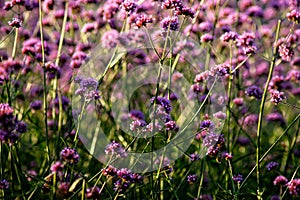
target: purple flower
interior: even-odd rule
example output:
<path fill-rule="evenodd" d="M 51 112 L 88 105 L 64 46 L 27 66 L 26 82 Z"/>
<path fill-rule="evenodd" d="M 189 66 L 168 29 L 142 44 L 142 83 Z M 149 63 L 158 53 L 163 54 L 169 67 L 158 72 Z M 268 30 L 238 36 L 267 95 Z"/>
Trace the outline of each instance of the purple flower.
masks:
<path fill-rule="evenodd" d="M 270 171 L 276 168 L 279 164 L 280 163 L 272 161 L 270 162 L 266 165 L 267 170 Z"/>
<path fill-rule="evenodd" d="M 287 184 L 288 189 L 291 195 L 300 195 L 300 179 L 294 179 L 289 182 Z"/>
<path fill-rule="evenodd" d="M 205 34 L 203 34 L 200 39 L 201 43 L 205 43 L 212 42 L 214 38 L 211 34 L 207 33 Z"/>
<path fill-rule="evenodd" d="M 287 42 L 282 41 L 284 40 L 279 40 L 277 43 L 278 47 L 278 51 L 280 56 L 282 59 L 282 60 L 287 61 L 291 61 L 291 60 L 294 55 L 294 51 L 292 47 L 291 43 Z"/>
<path fill-rule="evenodd" d="M 114 155 L 118 157 L 125 157 L 127 156 L 127 152 L 125 150 L 121 145 L 121 144 L 114 141 L 111 142 L 111 143 L 107 145 L 105 149 L 105 153 L 108 154 Z"/>
<path fill-rule="evenodd" d="M 208 32 L 212 30 L 213 28 L 213 24 L 210 22 L 206 21 L 199 24 L 199 29 L 204 32 Z"/>
<path fill-rule="evenodd" d="M 91 23 L 86 23 L 83 27 L 81 31 L 81 32 L 86 33 L 91 32 L 97 29 L 98 25 L 97 27 L 97 23 L 93 22 L 89 22 Z"/>
<path fill-rule="evenodd" d="M 100 188 L 96 186 L 96 187 L 87 188 L 85 194 L 85 198 L 88 199 L 99 199 L 100 195 Z"/>
<path fill-rule="evenodd" d="M 215 156 L 219 153 L 220 149 L 220 147 L 224 144 L 225 140 L 224 139 L 224 135 L 221 134 L 221 135 L 214 133 L 209 133 L 205 135 L 203 141 L 203 145 L 208 148 L 206 154 L 211 156 Z"/>
<path fill-rule="evenodd" d="M 234 100 L 233 98 L 233 103 L 237 106 L 243 106 L 244 104 L 244 99 L 242 98 L 235 98 Z"/>
<path fill-rule="evenodd" d="M 252 96 L 259 100 L 262 98 L 263 91 L 257 86 L 251 86 L 247 88 L 245 92 L 247 96 L 252 97 Z"/>
<path fill-rule="evenodd" d="M 81 51 L 77 51 L 73 54 L 72 59 L 70 65 L 73 68 L 79 68 L 84 62 L 87 58 L 87 54 Z"/>
<path fill-rule="evenodd" d="M 270 95 L 271 93 L 271 102 L 275 103 L 276 105 L 281 102 L 286 98 L 284 95 L 284 93 L 277 90 L 271 90 Z"/>
<path fill-rule="evenodd" d="M 212 115 L 218 119 L 225 120 L 226 118 L 226 113 L 222 112 L 223 111 L 219 111 L 215 113 Z"/>
<path fill-rule="evenodd" d="M 230 64 L 226 63 L 221 64 L 217 65 L 211 69 L 213 75 L 214 74 L 215 74 L 219 76 L 225 76 L 230 74 L 230 70 L 231 68 Z"/>
<path fill-rule="evenodd" d="M 253 6 L 249 7 L 246 11 L 246 14 L 249 16 L 259 17 L 263 17 L 263 9 L 259 6 Z"/>
<path fill-rule="evenodd" d="M 107 175 L 112 176 L 113 176 L 117 174 L 117 169 L 111 166 L 108 167 L 102 170 L 102 172 L 104 176 L 109 176 Z"/>
<path fill-rule="evenodd" d="M 255 37 L 254 33 L 248 32 L 243 33 L 242 35 L 238 36 L 237 41 L 237 46 L 252 46 L 254 42 Z"/>
<path fill-rule="evenodd" d="M 2 179 L 1 181 L 0 179 L 0 189 L 8 189 L 9 188 L 9 184 L 7 180 L 6 179 Z"/>
<path fill-rule="evenodd" d="M 60 75 L 60 70 L 59 66 L 58 66 L 51 62 L 47 62 L 45 65 L 45 70 L 47 74 L 47 78 L 49 78 L 51 80 L 55 78 L 57 75 L 58 79 Z"/>
<path fill-rule="evenodd" d="M 13 8 L 14 4 L 12 2 L 8 1 L 9 2 L 5 2 L 3 9 L 8 11 L 9 10 Z"/>
<path fill-rule="evenodd" d="M 291 85 L 290 84 L 283 76 L 276 75 L 271 79 L 268 89 L 270 93 L 273 89 L 274 90 L 291 89 Z"/>
<path fill-rule="evenodd" d="M 157 98 L 153 97 L 150 99 L 150 103 L 153 104 L 154 104 L 154 100 L 156 104 L 161 105 L 164 109 L 166 113 L 170 113 L 172 109 L 171 103 L 170 100 L 169 100 L 166 98 L 158 96 Z"/>
<path fill-rule="evenodd" d="M 59 183 L 58 186 L 57 191 L 59 196 L 63 198 L 63 199 L 67 198 L 70 194 L 69 190 L 70 186 L 70 183 L 68 182 L 61 182 L 63 183 Z"/>
<path fill-rule="evenodd" d="M 243 53 L 244 55 L 255 54 L 257 49 L 257 47 L 253 45 L 252 46 L 248 46 L 242 47 Z"/>
<path fill-rule="evenodd" d="M 13 110 L 9 105 L 5 103 L 1 103 L 0 106 L 0 118 L 1 118 L 12 115 L 13 114 Z"/>
<path fill-rule="evenodd" d="M 146 125 L 145 121 L 141 120 L 135 120 L 131 122 L 130 126 L 130 130 L 134 132 L 138 132 L 142 127 L 146 126 Z"/>
<path fill-rule="evenodd" d="M 225 33 L 220 37 L 221 41 L 226 42 L 232 41 L 235 42 L 238 36 L 238 34 L 236 32 L 230 31 Z"/>
<path fill-rule="evenodd" d="M 62 163 L 59 161 L 55 162 L 54 164 L 52 164 L 50 168 L 51 172 L 55 172 L 55 173 L 59 172 L 63 172 L 62 171 L 64 167 L 63 163 Z"/>
<path fill-rule="evenodd" d="M 173 130 L 178 131 L 179 127 L 177 126 L 175 121 L 169 121 L 165 123 L 166 130 Z"/>
<path fill-rule="evenodd" d="M 196 161 L 200 159 L 200 156 L 198 154 L 194 153 L 190 155 L 190 161 L 192 162 Z"/>
<path fill-rule="evenodd" d="M 42 105 L 42 101 L 40 100 L 36 100 L 30 103 L 30 105 L 31 109 L 36 110 L 37 110 L 41 109 Z"/>
<path fill-rule="evenodd" d="M 114 190 L 115 190 L 122 193 L 126 191 L 130 186 L 131 184 L 136 183 L 142 183 L 143 177 L 137 174 L 133 173 L 129 170 L 127 168 L 123 168 L 119 170 L 116 170 L 116 178 L 114 184 Z"/>
<path fill-rule="evenodd" d="M 236 175 L 235 175 L 231 178 L 233 178 L 233 181 L 237 182 L 239 185 L 243 180 L 243 176 L 240 174 Z"/>
<path fill-rule="evenodd" d="M 16 131 L 20 133 L 24 133 L 27 132 L 27 124 L 25 122 L 19 121 L 16 125 Z"/>
<path fill-rule="evenodd" d="M 124 0 L 122 4 L 121 3 L 121 8 L 128 14 L 130 15 L 132 13 L 136 10 L 137 6 L 138 5 L 134 2 L 136 1 L 130 0 Z"/>
<path fill-rule="evenodd" d="M 278 176 L 274 179 L 273 184 L 276 185 L 286 185 L 286 184 L 288 181 L 289 180 L 285 177 L 281 175 L 279 176 Z"/>
<path fill-rule="evenodd" d="M 179 21 L 177 16 L 169 17 L 169 16 L 165 18 L 161 21 L 161 26 L 166 32 L 169 29 L 174 31 L 178 30 L 179 26 Z"/>
<path fill-rule="evenodd" d="M 281 200 L 280 196 L 276 195 L 272 195 L 274 196 L 271 196 L 270 200 Z"/>
<path fill-rule="evenodd" d="M 294 9 L 294 10 L 291 11 L 287 13 L 286 18 L 287 16 L 288 20 L 295 22 L 297 24 L 299 24 L 300 20 L 300 12 Z"/>
<path fill-rule="evenodd" d="M 8 22 L 9 26 L 16 28 L 18 28 L 22 27 L 22 21 L 21 20 L 17 18 L 13 18 L 12 20 Z"/>
<path fill-rule="evenodd" d="M 299 83 L 300 79 L 300 71 L 298 70 L 290 70 L 287 75 L 286 78 L 286 80 L 291 80 L 297 82 L 295 83 Z"/>
<path fill-rule="evenodd" d="M 200 125 L 200 129 L 202 130 L 203 129 L 213 130 L 215 126 L 215 125 L 211 120 L 207 119 L 208 120 L 203 120 Z"/>
<path fill-rule="evenodd" d="M 134 110 L 134 109 L 130 111 L 130 114 L 129 114 L 133 121 L 134 120 L 145 120 L 145 118 L 144 113 L 139 110 Z"/>
<path fill-rule="evenodd" d="M 163 8 L 161 9 L 168 9 L 175 8 L 179 9 L 183 7 L 183 5 L 182 0 L 163 0 L 162 3 L 161 7 Z"/>
<path fill-rule="evenodd" d="M 270 122 L 278 122 L 283 125 L 284 123 L 285 125 L 285 121 L 283 116 L 281 116 L 283 115 L 277 112 L 272 112 L 274 113 L 271 113 L 266 116 L 266 120 Z"/>
<path fill-rule="evenodd" d="M 61 151 L 60 155 L 62 160 L 63 160 L 67 163 L 72 164 L 77 164 L 79 160 L 79 158 L 80 158 L 78 153 L 77 153 L 76 149 L 68 147 L 66 147 Z"/>
<path fill-rule="evenodd" d="M 222 155 L 222 157 L 226 160 L 232 160 L 233 158 L 232 154 L 228 153 L 229 152 L 224 152 Z"/>
<path fill-rule="evenodd" d="M 142 26 L 146 26 L 146 24 L 151 23 L 153 22 L 154 18 L 152 16 L 148 16 L 144 14 L 140 14 L 142 15 L 136 16 L 136 17 L 132 19 L 132 24 L 134 24 L 134 27 L 137 28 L 141 28 Z"/>
<path fill-rule="evenodd" d="M 187 178 L 187 182 L 190 184 L 192 184 L 196 182 L 198 178 L 196 174 L 191 174 L 193 175 L 188 175 Z"/>
<path fill-rule="evenodd" d="M 115 48 L 118 43 L 119 33 L 117 30 L 113 29 L 109 31 L 107 31 L 102 35 L 101 40 L 102 47 L 110 49 Z"/>

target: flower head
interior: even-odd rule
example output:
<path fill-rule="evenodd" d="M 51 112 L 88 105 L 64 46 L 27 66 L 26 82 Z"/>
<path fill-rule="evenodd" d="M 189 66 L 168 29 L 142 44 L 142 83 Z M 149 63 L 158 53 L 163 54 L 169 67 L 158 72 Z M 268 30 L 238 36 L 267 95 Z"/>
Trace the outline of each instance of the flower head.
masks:
<path fill-rule="evenodd" d="M 77 153 L 76 149 L 68 147 L 65 147 L 61 152 L 60 154 L 61 158 L 61 159 L 70 164 L 74 164 L 78 163 L 79 159 L 80 158 L 78 153 Z"/>
<path fill-rule="evenodd" d="M 294 179 L 289 182 L 287 184 L 288 189 L 291 195 L 300 195 L 300 179 Z"/>

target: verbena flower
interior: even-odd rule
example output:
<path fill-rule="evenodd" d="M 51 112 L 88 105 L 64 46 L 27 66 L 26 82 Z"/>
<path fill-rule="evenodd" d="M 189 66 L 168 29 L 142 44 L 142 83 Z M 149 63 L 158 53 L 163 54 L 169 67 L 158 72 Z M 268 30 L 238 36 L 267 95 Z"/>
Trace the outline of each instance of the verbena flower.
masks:
<path fill-rule="evenodd" d="M 257 86 L 251 86 L 247 88 L 245 92 L 247 96 L 252 97 L 254 97 L 259 100 L 260 99 L 262 98 L 263 91 Z"/>
<path fill-rule="evenodd" d="M 173 31 L 174 31 L 178 30 L 179 26 L 179 21 L 177 16 L 169 17 L 169 16 L 165 18 L 161 21 L 161 26 L 166 32 L 169 29 Z"/>
<path fill-rule="evenodd" d="M 105 153 L 109 155 L 115 155 L 117 157 L 126 157 L 127 155 L 127 153 L 120 143 L 118 143 L 114 141 L 111 142 L 111 143 L 107 145 L 105 149 Z"/>
<path fill-rule="evenodd" d="M 240 174 L 236 174 L 238 175 L 234 175 L 232 178 L 234 179 L 232 180 L 239 184 L 243 181 L 243 176 Z"/>
<path fill-rule="evenodd" d="M 270 92 L 271 98 L 271 102 L 275 103 L 276 105 L 281 102 L 286 98 L 284 94 L 284 92 L 281 92 L 277 90 L 271 90 Z"/>
<path fill-rule="evenodd" d="M 294 9 L 294 10 L 291 11 L 287 13 L 286 18 L 287 16 L 288 20 L 295 22 L 297 24 L 299 24 L 300 20 L 300 13 L 299 11 Z"/>
<path fill-rule="evenodd" d="M 85 198 L 88 199 L 99 199 L 100 197 L 100 191 L 101 191 L 99 187 L 97 186 L 95 187 L 91 187 L 86 189 L 85 194 Z"/>
<path fill-rule="evenodd" d="M 238 34 L 236 32 L 230 31 L 228 32 L 226 32 L 220 37 L 221 41 L 226 42 L 231 42 L 229 41 L 235 42 L 238 37 Z"/>
<path fill-rule="evenodd" d="M 293 195 L 300 195 L 300 179 L 294 179 L 292 180 L 286 184 L 288 188 L 290 194 Z"/>
<path fill-rule="evenodd" d="M 61 151 L 60 155 L 62 160 L 69 164 L 77 164 L 79 161 L 80 156 L 79 155 L 76 150 L 76 149 L 68 147 L 66 147 Z"/>
<path fill-rule="evenodd" d="M 18 28 L 22 27 L 22 21 L 21 20 L 17 18 L 13 18 L 12 20 L 8 22 L 9 26 L 16 28 Z"/>
<path fill-rule="evenodd" d="M 129 15 L 135 11 L 137 7 L 137 5 L 134 0 L 124 0 L 121 5 L 121 8 Z"/>
<path fill-rule="evenodd" d="M 191 174 L 193 175 L 188 175 L 187 178 L 187 182 L 190 184 L 192 184 L 196 182 L 198 178 L 196 174 Z"/>
<path fill-rule="evenodd" d="M 0 179 L 0 189 L 8 189 L 9 188 L 9 184 L 7 180 L 6 179 L 2 179 L 1 181 Z"/>
<path fill-rule="evenodd" d="M 272 161 L 270 162 L 266 165 L 267 170 L 270 171 L 276 168 L 279 164 L 280 163 Z"/>
<path fill-rule="evenodd" d="M 279 176 L 278 176 L 274 179 L 273 184 L 276 185 L 286 185 L 286 184 L 288 181 L 289 180 L 285 177 L 281 175 Z"/>

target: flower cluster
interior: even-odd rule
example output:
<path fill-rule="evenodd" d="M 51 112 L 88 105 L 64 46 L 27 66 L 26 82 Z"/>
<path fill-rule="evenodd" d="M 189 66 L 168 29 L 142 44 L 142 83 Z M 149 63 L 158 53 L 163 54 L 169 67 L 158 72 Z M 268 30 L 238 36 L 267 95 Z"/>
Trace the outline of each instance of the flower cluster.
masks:
<path fill-rule="evenodd" d="M 65 162 L 69 164 L 77 164 L 79 161 L 80 156 L 79 155 L 76 150 L 76 149 L 68 147 L 66 147 L 61 151 L 60 155 L 62 160 Z"/>
<path fill-rule="evenodd" d="M 1 181 L 0 179 L 0 189 L 8 189 L 9 188 L 9 184 L 7 180 L 6 179 L 2 179 Z"/>
<path fill-rule="evenodd" d="M 111 155 L 118 157 L 127 157 L 127 153 L 120 143 L 118 143 L 114 141 L 111 142 L 111 143 L 106 146 L 105 151 L 106 154 Z"/>
<path fill-rule="evenodd" d="M 274 179 L 273 184 L 276 185 L 286 185 L 288 181 L 289 180 L 285 177 L 281 175 L 279 176 L 278 176 Z"/>
<path fill-rule="evenodd" d="M 240 174 L 236 175 L 235 175 L 232 177 L 233 181 L 234 181 L 239 184 L 243 181 L 243 176 Z"/>
<path fill-rule="evenodd" d="M 270 171 L 276 168 L 279 164 L 280 163 L 272 161 L 270 162 L 266 165 L 267 170 Z"/>
<path fill-rule="evenodd" d="M 114 190 L 119 191 L 117 192 L 123 193 L 132 185 L 136 183 L 137 183 L 141 184 L 143 182 L 143 178 L 141 175 L 134 173 L 133 173 L 129 170 L 125 168 L 119 169 L 117 169 L 111 166 L 108 167 L 102 170 L 103 175 L 105 176 L 109 176 L 113 177 L 114 186 Z"/>
<path fill-rule="evenodd" d="M 288 189 L 291 195 L 300 195 L 300 179 L 294 179 L 289 182 L 287 184 Z"/>
<path fill-rule="evenodd" d="M 96 79 L 92 78 L 85 78 L 80 76 L 76 76 L 74 81 L 79 85 L 79 87 L 75 92 L 75 94 L 79 95 L 87 101 L 90 100 L 96 100 L 100 98 L 100 95 L 98 89 L 98 82 Z"/>
<path fill-rule="evenodd" d="M 188 175 L 187 178 L 187 182 L 190 184 L 192 184 L 196 182 L 198 178 L 196 174 L 191 174 L 193 175 Z"/>
<path fill-rule="evenodd" d="M 1 103 L 0 106 L 0 140 L 5 143 L 12 145 L 16 142 L 21 135 L 27 131 L 27 125 L 25 122 L 17 120 L 17 119 L 13 114 L 14 109 L 9 106 L 9 105 L 5 103 Z"/>
<path fill-rule="evenodd" d="M 224 143 L 225 142 L 224 135 L 222 135 L 211 132 L 212 133 L 206 133 L 204 137 L 203 135 L 203 143 L 202 143 L 207 149 L 207 153 L 205 154 L 212 156 L 217 156 L 220 152 L 220 150 Z"/>
<path fill-rule="evenodd" d="M 288 11 L 287 15 L 286 15 L 289 20 L 295 22 L 297 24 L 299 24 L 300 22 L 300 12 L 296 10 L 293 10 L 289 12 Z"/>

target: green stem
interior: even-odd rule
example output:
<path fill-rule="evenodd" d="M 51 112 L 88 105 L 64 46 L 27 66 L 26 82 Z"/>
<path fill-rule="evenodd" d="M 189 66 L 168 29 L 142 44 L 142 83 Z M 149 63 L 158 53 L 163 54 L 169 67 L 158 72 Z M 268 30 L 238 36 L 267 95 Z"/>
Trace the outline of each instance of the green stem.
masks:
<path fill-rule="evenodd" d="M 87 104 L 87 102 L 88 101 L 84 100 L 80 114 L 78 119 L 77 122 L 78 123 L 75 135 L 74 140 L 73 142 L 75 143 L 74 148 L 76 148 L 79 140 L 78 137 L 78 135 L 80 127 L 81 122 L 83 115 L 84 112 Z"/>
<path fill-rule="evenodd" d="M 256 167 L 257 186 L 257 198 L 260 199 L 261 199 L 261 191 L 260 172 L 260 161 L 261 141 L 262 123 L 264 110 L 265 102 L 267 94 L 269 84 L 272 77 L 273 71 L 275 66 L 278 50 L 277 46 L 275 45 L 273 53 L 273 57 L 270 66 L 270 70 L 268 76 L 268 77 L 264 90 L 260 106 L 260 110 L 259 115 L 257 130 L 257 139 L 256 158 L 256 162 L 257 168 Z M 276 44 L 279 36 L 279 32 L 281 24 L 281 20 L 278 20 L 278 22 L 276 32 L 275 44 Z"/>
<path fill-rule="evenodd" d="M 270 152 L 280 141 L 288 132 L 288 131 L 300 118 L 300 114 L 298 114 L 295 118 L 284 131 L 275 141 L 263 155 L 259 160 L 260 164 L 264 159 L 266 156 L 267 158 L 267 156 Z M 249 178 L 251 175 L 255 170 L 257 166 L 258 165 L 255 165 L 246 177 L 239 188 L 239 190 L 244 186 L 246 182 Z"/>
<path fill-rule="evenodd" d="M 39 22 L 40 34 L 42 53 L 42 59 L 43 77 L 43 86 L 44 92 L 43 96 L 44 112 L 44 120 L 46 132 L 46 150 L 48 157 L 48 162 L 50 162 L 51 153 L 50 152 L 49 141 L 48 124 L 47 109 L 48 111 L 47 98 L 47 87 L 46 78 L 45 61 L 45 57 L 44 40 L 43 33 L 42 14 L 42 4 L 41 0 L 39 0 Z"/>
<path fill-rule="evenodd" d="M 199 199 L 201 194 L 201 190 L 203 183 L 204 176 L 205 166 L 205 160 L 206 159 L 202 160 L 201 165 L 201 175 L 198 188 L 197 195 L 197 199 Z"/>
<path fill-rule="evenodd" d="M 12 59 L 15 59 L 17 46 L 18 37 L 19 33 L 19 29 L 17 27 L 15 30 L 15 35 L 13 47 L 12 55 Z"/>

